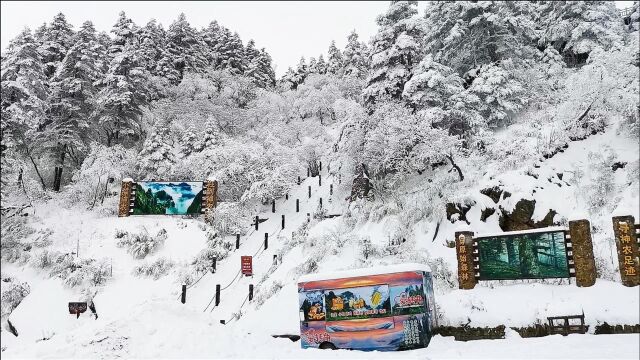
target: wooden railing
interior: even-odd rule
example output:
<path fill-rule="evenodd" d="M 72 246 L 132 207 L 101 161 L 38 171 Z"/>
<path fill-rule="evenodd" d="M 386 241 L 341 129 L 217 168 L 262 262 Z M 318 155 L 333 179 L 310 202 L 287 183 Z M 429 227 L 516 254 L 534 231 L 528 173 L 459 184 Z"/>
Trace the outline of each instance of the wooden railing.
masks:
<path fill-rule="evenodd" d="M 576 333 L 583 334 L 587 332 L 588 328 L 584 323 L 584 314 L 580 315 L 573 315 L 565 316 L 549 317 L 547 318 L 549 323 L 549 335 L 557 334 L 561 334 L 565 336 L 572 333 Z M 580 320 L 580 324 L 570 324 L 570 320 Z"/>

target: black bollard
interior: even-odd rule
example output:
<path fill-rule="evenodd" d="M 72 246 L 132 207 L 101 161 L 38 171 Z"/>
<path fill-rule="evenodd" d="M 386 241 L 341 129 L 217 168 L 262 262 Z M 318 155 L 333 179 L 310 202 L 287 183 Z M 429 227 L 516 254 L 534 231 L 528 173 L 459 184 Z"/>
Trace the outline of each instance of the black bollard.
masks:
<path fill-rule="evenodd" d="M 213 271 L 211 272 L 215 273 L 216 271 L 217 259 L 215 256 L 212 260 L 212 269 Z"/>
<path fill-rule="evenodd" d="M 300 185 L 301 181 L 300 176 L 298 176 L 297 181 L 297 185 Z"/>
<path fill-rule="evenodd" d="M 319 184 L 320 187 L 322 183 L 321 180 L 322 179 L 321 175 L 318 175 L 319 179 L 317 180 L 319 180 L 318 184 Z"/>
<path fill-rule="evenodd" d="M 319 171 L 322 171 L 322 163 L 320 160 L 319 165 Z"/>
<path fill-rule="evenodd" d="M 218 284 L 216 285 L 215 296 L 215 306 L 218 306 L 220 302 L 220 284 Z"/>
<path fill-rule="evenodd" d="M 308 196 L 310 199 L 311 195 L 311 186 L 308 186 Z"/>
<path fill-rule="evenodd" d="M 307 177 L 310 177 L 310 169 L 308 166 L 307 173 Z"/>
<path fill-rule="evenodd" d="M 281 228 L 284 229 L 285 227 L 285 215 L 283 215 L 285 214 L 281 215 Z"/>
<path fill-rule="evenodd" d="M 323 205 L 323 202 L 321 197 L 319 200 L 320 209 L 322 209 Z"/>
<path fill-rule="evenodd" d="M 268 233 L 265 233 L 264 245 L 264 249 L 265 251 L 268 247 Z"/>
<path fill-rule="evenodd" d="M 275 203 L 275 199 L 273 199 L 272 202 L 272 213 L 275 213 L 276 211 Z"/>
<path fill-rule="evenodd" d="M 187 285 L 183 283 L 182 288 L 181 301 L 184 305 L 186 301 L 186 295 Z"/>
<path fill-rule="evenodd" d="M 296 199 L 296 213 L 299 212 L 299 199 Z"/>
<path fill-rule="evenodd" d="M 277 265 L 277 256 L 275 253 L 273 256 L 273 265 Z"/>
<path fill-rule="evenodd" d="M 330 184 L 330 195 L 333 195 L 333 184 Z"/>
<path fill-rule="evenodd" d="M 239 249 L 240 245 L 240 234 L 236 234 L 236 250 Z"/>
<path fill-rule="evenodd" d="M 257 215 L 255 218 L 255 228 L 256 232 L 258 230 L 259 218 Z"/>
<path fill-rule="evenodd" d="M 253 297 L 253 292 L 254 286 L 253 284 L 249 284 L 249 296 L 248 300 L 251 301 L 252 301 Z"/>
<path fill-rule="evenodd" d="M 307 213 L 307 222 L 310 222 L 310 213 Z"/>
<path fill-rule="evenodd" d="M 286 193 L 285 198 L 285 200 L 288 200 L 289 199 L 289 195 L 290 194 Z"/>

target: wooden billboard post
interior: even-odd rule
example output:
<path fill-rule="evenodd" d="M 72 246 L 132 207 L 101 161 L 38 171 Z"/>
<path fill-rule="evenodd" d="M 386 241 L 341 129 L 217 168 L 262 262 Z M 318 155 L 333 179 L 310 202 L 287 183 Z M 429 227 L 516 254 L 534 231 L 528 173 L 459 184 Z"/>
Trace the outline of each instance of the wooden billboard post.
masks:
<path fill-rule="evenodd" d="M 458 265 L 458 273 L 459 289 L 473 289 L 477 282 L 475 275 L 473 245 L 473 232 L 465 231 L 461 232 L 455 232 L 455 242 Z"/>
<path fill-rule="evenodd" d="M 132 179 L 124 179 L 122 182 L 121 189 L 119 205 L 119 209 L 118 216 L 121 217 L 127 217 L 130 213 L 131 203 L 133 199 L 132 193 L 135 186 L 135 184 Z"/>
<path fill-rule="evenodd" d="M 595 261 L 593 253 L 593 247 L 591 235 L 590 224 L 588 220 L 577 220 L 569 222 L 569 233 L 572 246 L 573 258 L 575 266 L 576 280 L 576 285 L 579 287 L 589 287 L 595 284 L 596 278 L 596 274 Z"/>

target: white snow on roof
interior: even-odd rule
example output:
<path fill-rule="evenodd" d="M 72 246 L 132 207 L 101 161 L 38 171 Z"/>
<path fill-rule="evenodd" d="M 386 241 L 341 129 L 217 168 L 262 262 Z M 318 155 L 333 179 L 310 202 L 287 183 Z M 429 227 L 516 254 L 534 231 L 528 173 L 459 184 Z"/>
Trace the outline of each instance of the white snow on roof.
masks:
<path fill-rule="evenodd" d="M 323 280 L 338 279 L 362 276 L 396 273 L 408 271 L 419 271 L 432 272 L 428 265 L 415 263 L 403 263 L 401 264 L 397 264 L 385 266 L 379 266 L 368 268 L 354 269 L 337 271 L 304 275 L 300 276 L 298 280 L 300 283 L 305 282 Z"/>
<path fill-rule="evenodd" d="M 565 227 L 555 226 L 553 227 L 548 227 L 536 229 L 505 232 L 486 233 L 480 234 L 474 234 L 473 238 L 501 236 L 510 235 L 515 235 L 546 232 L 560 231 L 564 231 L 569 230 Z"/>
<path fill-rule="evenodd" d="M 135 181 L 131 178 L 125 178 L 121 181 L 124 182 L 133 182 Z"/>

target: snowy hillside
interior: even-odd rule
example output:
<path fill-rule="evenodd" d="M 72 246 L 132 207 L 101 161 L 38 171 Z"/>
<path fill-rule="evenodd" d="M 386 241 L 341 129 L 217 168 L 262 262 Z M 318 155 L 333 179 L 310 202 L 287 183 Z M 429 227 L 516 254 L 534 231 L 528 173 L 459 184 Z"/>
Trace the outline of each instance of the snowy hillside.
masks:
<path fill-rule="evenodd" d="M 3 358 L 478 358 L 639 358 L 640 340 L 637 333 L 595 334 L 603 324 L 640 328 L 640 295 L 637 287 L 622 286 L 611 216 L 631 215 L 640 220 L 639 10 L 635 7 L 623 16 L 608 2 L 433 2 L 419 15 L 415 1 L 393 2 L 378 19 L 379 32 L 367 43 L 350 33 L 345 49 L 331 45 L 326 56 L 312 57 L 276 81 L 269 53 L 214 21 L 205 29 L 194 29 L 183 14 L 166 29 L 154 21 L 140 27 L 121 12 L 111 34 L 97 32 L 90 21 L 75 31 L 61 13 L 33 33 L 25 29 L 2 54 L 2 280 L 1 349 Z M 443 329 L 506 328 L 504 340 L 456 341 L 445 334 L 435 336 L 427 348 L 393 353 L 306 349 L 282 335 L 300 335 L 298 280 L 303 275 L 407 263 L 427 264 L 433 272 L 437 324 Z M 471 290 L 459 290 L 454 233 L 463 230 L 479 235 L 546 228 L 565 229 L 571 220 L 590 220 L 597 279 L 593 287 L 577 287 L 575 278 L 481 281 Z M 218 206 L 206 215 L 136 215 L 117 217 L 122 180 L 200 181 L 216 178 Z M 545 325 L 547 317 L 584 314 L 589 333 L 523 338 L 514 330 Z M 68 311 L 68 302 L 86 302 L 94 307 L 76 317 Z M 253 276 L 241 275 L 241 256 L 253 256 Z M 186 285 L 186 303 L 181 303 L 181 286 Z M 216 286 L 221 288 L 219 305 L 215 300 Z"/>

